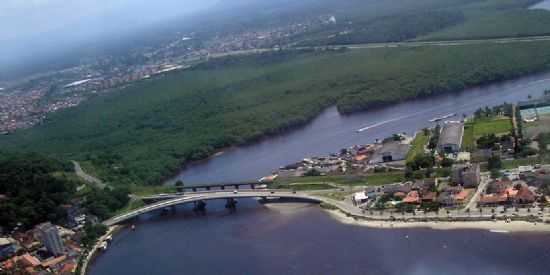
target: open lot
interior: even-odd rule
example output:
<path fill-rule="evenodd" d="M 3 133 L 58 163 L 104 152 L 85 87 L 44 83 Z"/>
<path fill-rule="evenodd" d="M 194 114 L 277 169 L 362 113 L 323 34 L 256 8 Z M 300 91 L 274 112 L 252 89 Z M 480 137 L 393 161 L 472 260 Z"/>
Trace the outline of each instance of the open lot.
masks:
<path fill-rule="evenodd" d="M 474 150 L 476 146 L 476 140 L 480 137 L 489 134 L 501 135 L 510 133 L 512 130 L 512 126 L 511 119 L 507 117 L 497 117 L 499 118 L 479 119 L 473 120 L 466 123 L 464 132 L 463 143 L 462 145 L 465 150 L 470 151 Z"/>
<path fill-rule="evenodd" d="M 550 132 L 550 115 L 541 115 L 537 121 L 528 123 L 523 123 L 523 134 L 525 138 L 533 139 L 533 138 L 537 136 L 541 133 L 548 132 Z"/>

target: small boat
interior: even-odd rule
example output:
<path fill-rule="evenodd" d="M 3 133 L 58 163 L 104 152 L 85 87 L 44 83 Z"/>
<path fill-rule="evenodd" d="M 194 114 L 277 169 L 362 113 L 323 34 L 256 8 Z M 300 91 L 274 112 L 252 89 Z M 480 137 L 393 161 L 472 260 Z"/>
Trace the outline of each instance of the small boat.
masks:
<path fill-rule="evenodd" d="M 103 250 L 107 250 L 108 246 L 108 243 L 105 241 L 100 244 L 100 248 Z"/>
<path fill-rule="evenodd" d="M 131 226 L 131 230 L 134 231 L 136 230 L 136 227 L 133 223 Z"/>
<path fill-rule="evenodd" d="M 428 121 L 430 122 L 436 122 L 452 117 L 456 116 L 456 113 L 452 113 L 438 117 L 433 118 Z"/>

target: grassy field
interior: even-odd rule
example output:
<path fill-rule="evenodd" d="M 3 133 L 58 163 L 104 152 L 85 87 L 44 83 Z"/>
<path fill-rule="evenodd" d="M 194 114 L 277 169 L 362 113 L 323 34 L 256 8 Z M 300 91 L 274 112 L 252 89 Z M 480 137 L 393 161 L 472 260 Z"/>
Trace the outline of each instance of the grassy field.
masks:
<path fill-rule="evenodd" d="M 511 119 L 507 117 L 502 118 L 479 119 L 466 122 L 463 137 L 462 146 L 466 151 L 470 151 L 475 150 L 476 146 L 476 140 L 483 135 L 492 134 L 498 135 L 503 134 L 507 134 L 511 132 L 512 126 Z"/>
<path fill-rule="evenodd" d="M 396 182 L 400 182 L 404 180 L 404 174 L 400 172 L 389 172 L 385 173 L 377 173 L 369 174 L 366 176 L 329 176 L 307 177 L 302 177 L 283 179 L 279 179 L 275 181 L 275 184 L 281 186 L 286 186 L 290 188 L 298 184 L 333 184 L 347 186 L 351 185 L 355 186 L 359 185 L 364 186 L 374 186 L 394 183 Z"/>
<path fill-rule="evenodd" d="M 509 134 L 512 129 L 512 124 L 510 118 L 506 117 L 507 118 L 499 118 L 484 120 L 478 120 L 473 123 L 473 135 L 477 138 L 484 135 L 491 134 L 499 135 L 500 134 Z"/>
<path fill-rule="evenodd" d="M 407 155 L 406 160 L 408 162 L 412 161 L 416 155 L 424 153 L 424 149 L 429 140 L 429 136 L 424 133 L 423 131 L 418 131 L 412 143 L 411 144 L 411 148 Z"/>
<path fill-rule="evenodd" d="M 550 41 L 501 45 L 479 45 L 443 47 L 398 48 L 331 51 L 280 52 L 242 57 L 231 57 L 214 60 L 189 70 L 139 82 L 122 90 L 94 98 L 76 107 L 52 114 L 42 125 L 0 137 L 0 147 L 9 150 L 35 151 L 91 164 L 95 169 L 86 168 L 106 182 L 128 184 L 157 184 L 173 174 L 190 161 L 206 158 L 217 150 L 231 145 L 249 143 L 265 136 L 284 132 L 293 127 L 305 124 L 327 107 L 336 104 L 341 113 L 350 113 L 378 107 L 406 100 L 438 94 L 460 91 L 467 87 L 520 76 L 550 68 Z"/>
<path fill-rule="evenodd" d="M 464 130 L 462 148 L 467 151 L 471 151 L 470 152 L 476 148 L 474 134 L 474 123 L 472 122 L 467 122 L 466 124 L 465 122 Z"/>

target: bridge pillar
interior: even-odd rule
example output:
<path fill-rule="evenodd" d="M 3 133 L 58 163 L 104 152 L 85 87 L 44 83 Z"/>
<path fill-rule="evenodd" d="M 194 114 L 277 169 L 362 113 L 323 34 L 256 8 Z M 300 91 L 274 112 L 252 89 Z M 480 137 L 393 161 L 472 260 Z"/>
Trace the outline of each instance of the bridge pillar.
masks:
<path fill-rule="evenodd" d="M 235 189 L 239 189 L 239 185 L 235 184 L 237 185 L 234 185 Z"/>
<path fill-rule="evenodd" d="M 255 189 L 255 184 L 250 184 L 251 189 Z"/>
<path fill-rule="evenodd" d="M 197 190 L 194 186 L 192 189 L 193 192 L 197 192 Z"/>
<path fill-rule="evenodd" d="M 210 191 L 210 186 L 207 186 L 206 189 L 208 191 Z"/>
<path fill-rule="evenodd" d="M 195 202 L 195 205 L 193 211 L 202 213 L 203 215 L 206 211 L 206 203 L 202 200 Z"/>
<path fill-rule="evenodd" d="M 236 207 L 237 201 L 233 198 L 228 198 L 226 203 L 225 207 L 231 211 L 229 212 L 233 212 L 236 211 Z"/>
<path fill-rule="evenodd" d="M 225 190 L 225 186 L 223 185 L 221 186 L 220 187 L 221 190 Z"/>

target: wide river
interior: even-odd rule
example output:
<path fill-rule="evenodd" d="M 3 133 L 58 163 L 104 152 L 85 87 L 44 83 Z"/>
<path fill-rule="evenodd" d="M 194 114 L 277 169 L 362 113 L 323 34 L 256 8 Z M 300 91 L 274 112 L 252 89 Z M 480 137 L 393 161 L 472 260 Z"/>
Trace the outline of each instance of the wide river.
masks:
<path fill-rule="evenodd" d="M 179 207 L 176 212 L 165 216 L 153 215 L 140 218 L 135 231 L 127 229 L 116 235 L 110 248 L 97 258 L 90 271 L 90 275 L 111 275 L 130 274 L 135 275 L 226 274 L 230 275 L 257 274 L 319 274 L 450 275 L 454 274 L 485 275 L 549 274 L 550 262 L 550 233 L 493 233 L 489 231 L 469 230 L 442 231 L 427 229 L 376 229 L 344 224 L 334 219 L 315 205 L 305 204 L 292 204 L 263 206 L 254 200 L 239 200 L 237 213 L 230 214 L 223 208 L 223 202 L 209 202 L 207 216 L 197 216 L 187 207 Z"/>
<path fill-rule="evenodd" d="M 90 271 L 92 275 L 123 274 L 143 275 L 162 274 L 388 274 L 420 274 L 424 275 L 457 274 L 550 274 L 550 233 L 521 233 L 507 234 L 476 230 L 441 231 L 426 229 L 375 229 L 343 224 L 332 218 L 316 205 L 302 204 L 264 206 L 252 199 L 239 200 L 238 211 L 232 215 L 225 210 L 223 201 L 208 202 L 208 215 L 198 217 L 186 206 L 180 206 L 175 212 L 163 216 L 156 213 L 141 217 L 135 232 L 125 229 L 115 236 L 112 246 L 94 262 Z M 301 159 L 306 156 L 328 154 L 351 145 L 371 142 L 398 132 L 412 133 L 430 125 L 428 119 L 449 113 L 470 114 L 478 108 L 526 99 L 528 95 L 537 96 L 550 87 L 550 72 L 448 95 L 407 102 L 350 116 L 341 116 L 331 107 L 305 127 L 250 145 L 227 150 L 223 155 L 188 167 L 181 175 L 186 182 L 197 183 L 253 180 L 267 174 L 279 166 Z M 361 133 L 355 130 L 370 125 L 379 125 Z"/>
<path fill-rule="evenodd" d="M 425 127 L 434 125 L 428 121 L 432 118 L 451 113 L 457 113 L 460 117 L 464 114 L 471 114 L 480 107 L 497 105 L 507 102 L 511 103 L 527 99 L 528 95 L 537 96 L 541 95 L 545 89 L 550 89 L 550 73 L 544 73 L 501 83 L 469 89 L 460 93 L 450 94 L 406 102 L 375 110 L 367 111 L 349 116 L 343 116 L 338 113 L 335 107 L 329 108 L 320 114 L 315 120 L 303 127 L 250 145 L 237 147 L 226 150 L 223 154 L 205 161 L 190 165 L 176 178 L 182 178 L 186 184 L 199 184 L 229 182 L 253 181 L 269 174 L 281 166 L 295 162 L 309 156 L 319 156 L 337 152 L 341 149 L 352 145 L 369 143 L 392 135 L 392 134 L 405 132 L 411 134 Z M 368 126 L 375 126 L 359 134 L 356 130 Z"/>

